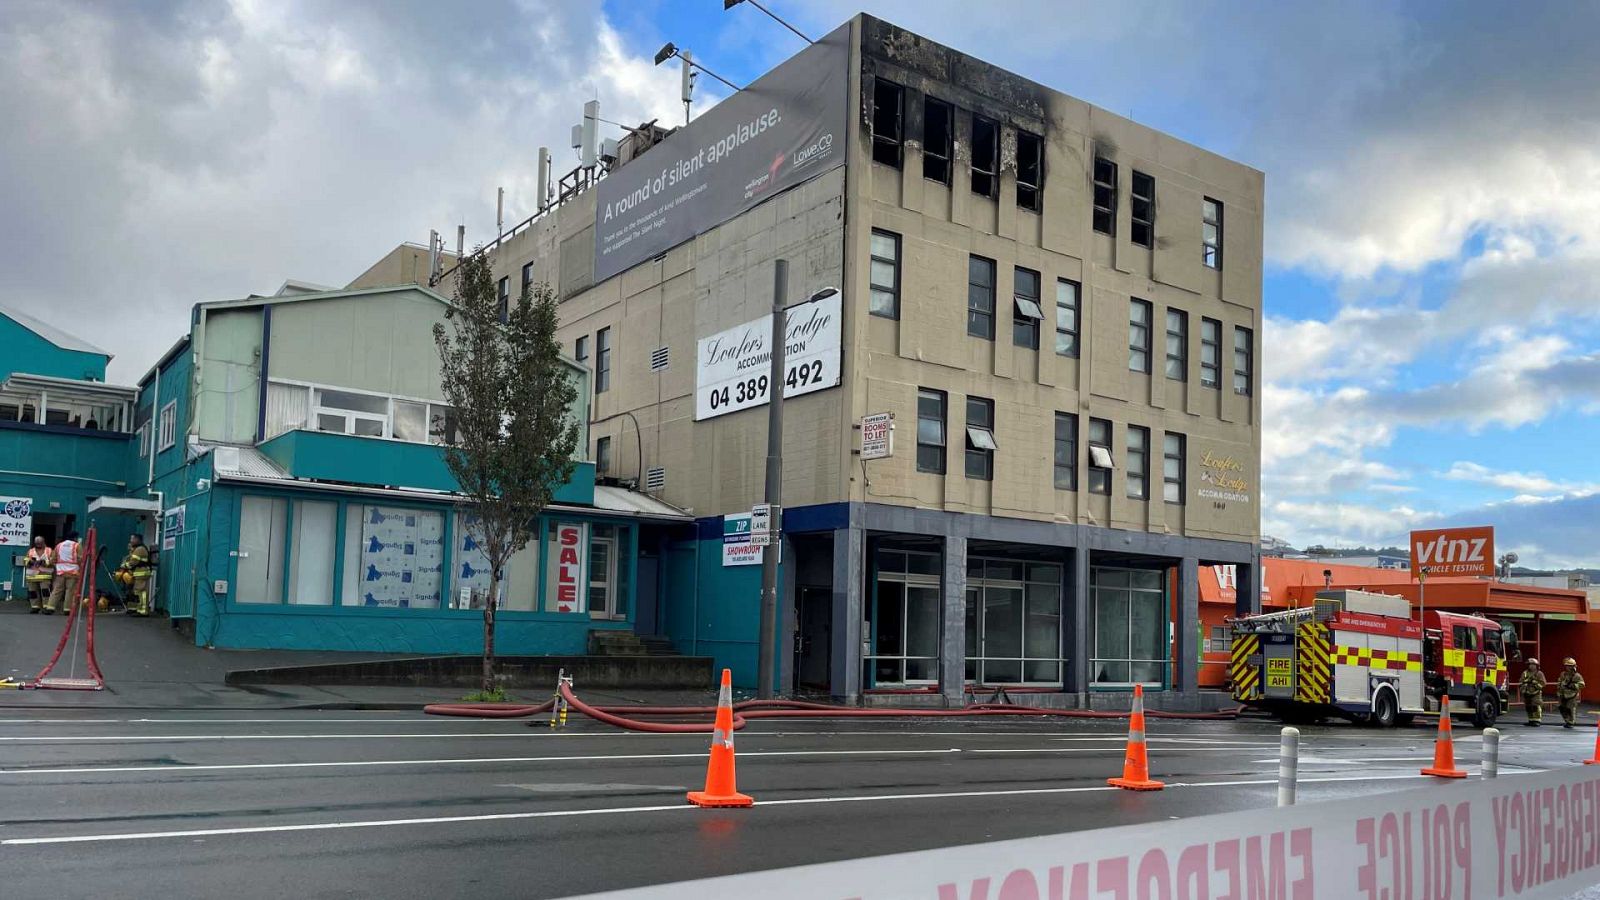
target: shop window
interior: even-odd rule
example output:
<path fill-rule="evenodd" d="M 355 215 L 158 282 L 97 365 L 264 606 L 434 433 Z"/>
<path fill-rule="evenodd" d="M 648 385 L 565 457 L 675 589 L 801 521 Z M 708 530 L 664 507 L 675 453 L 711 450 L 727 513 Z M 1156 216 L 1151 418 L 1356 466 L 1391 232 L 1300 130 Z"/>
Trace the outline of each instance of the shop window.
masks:
<path fill-rule="evenodd" d="M 1202 318 L 1201 346 L 1202 350 L 1201 365 L 1201 383 L 1202 387 L 1217 388 L 1220 384 L 1220 367 L 1221 323 L 1214 319 Z"/>
<path fill-rule="evenodd" d="M 917 469 L 921 472 L 944 474 L 946 466 L 946 396 L 945 392 L 920 388 L 918 396 L 917 451 Z"/>
<path fill-rule="evenodd" d="M 1089 464 L 1088 489 L 1092 494 L 1110 495 L 1111 471 L 1113 464 L 1113 458 L 1110 451 L 1111 431 L 1111 424 L 1108 420 L 1091 418 L 1089 426 L 1088 440 L 1089 444 Z"/>
<path fill-rule="evenodd" d="M 1127 498 L 1143 500 L 1148 498 L 1148 463 L 1150 440 L 1150 432 L 1148 428 L 1130 425 L 1127 430 L 1126 489 Z"/>
<path fill-rule="evenodd" d="M 332 604 L 334 591 L 334 562 L 339 543 L 336 528 L 338 504 L 334 502 L 294 500 L 293 505 L 289 580 L 290 586 L 289 603 L 299 605 L 324 606 Z"/>
<path fill-rule="evenodd" d="M 971 189 L 974 194 L 992 198 L 997 194 L 999 149 L 998 145 L 999 129 L 996 123 L 975 114 L 972 119 L 972 144 Z"/>
<path fill-rule="evenodd" d="M 1022 684 L 1053 685 L 1061 683 L 1061 591 L 1062 571 L 1059 564 L 973 557 L 968 561 L 966 669 L 966 678 L 984 684 Z"/>
<path fill-rule="evenodd" d="M 876 576 L 867 622 L 871 652 L 864 661 L 872 685 L 881 685 L 936 682 L 939 678 L 941 619 L 942 612 L 938 553 L 885 549 L 878 550 L 874 557 Z"/>
<path fill-rule="evenodd" d="M 996 264 L 993 260 L 978 256 L 969 256 L 968 315 L 967 334 L 990 340 L 994 339 L 995 286 Z"/>
<path fill-rule="evenodd" d="M 1059 490 L 1075 491 L 1077 487 L 1076 471 L 1077 435 L 1078 418 L 1075 414 L 1056 412 L 1055 417 L 1054 450 L 1054 487 Z"/>
<path fill-rule="evenodd" d="M 966 435 L 965 472 L 967 478 L 983 480 L 993 480 L 994 453 L 997 447 L 994 435 L 994 405 L 992 400 L 968 396 L 966 403 L 967 420 Z"/>
<path fill-rule="evenodd" d="M 871 233 L 870 288 L 869 310 L 871 314 L 893 319 L 898 318 L 900 290 L 900 235 L 879 229 L 873 229 Z"/>
<path fill-rule="evenodd" d="M 283 602 L 283 562 L 287 525 L 287 500 L 253 496 L 242 497 L 240 505 L 238 542 L 236 548 L 235 602 L 246 604 L 275 604 Z"/>
<path fill-rule="evenodd" d="M 1131 175 L 1130 236 L 1132 242 L 1147 247 L 1153 247 L 1154 239 L 1155 195 L 1155 180 L 1152 176 L 1135 170 Z"/>
<path fill-rule="evenodd" d="M 1017 131 L 1017 205 L 1022 208 L 1037 212 L 1042 208 L 1043 153 L 1043 140 L 1039 136 L 1023 131 Z"/>
<path fill-rule="evenodd" d="M 1043 316 L 1040 304 L 1041 294 L 1041 277 L 1038 272 L 1020 267 L 1014 267 L 1014 283 L 1013 340 L 1015 346 L 1038 350 L 1040 323 Z"/>
<path fill-rule="evenodd" d="M 1183 505 L 1185 496 L 1186 438 L 1181 434 L 1169 432 L 1164 435 L 1163 462 L 1163 498 L 1166 503 Z"/>
<path fill-rule="evenodd" d="M 924 125 L 923 174 L 925 178 L 948 185 L 951 177 L 951 160 L 953 155 L 954 109 L 950 104 L 925 96 L 924 101 Z"/>
<path fill-rule="evenodd" d="M 1093 647 L 1091 662 L 1091 679 L 1098 686 L 1128 686 L 1135 683 L 1157 688 L 1165 684 L 1170 659 L 1167 651 L 1164 576 L 1160 571 L 1097 568 L 1091 569 L 1091 603 Z"/>
<path fill-rule="evenodd" d="M 1186 312 L 1170 307 L 1166 313 L 1166 364 L 1165 369 L 1167 378 L 1182 382 L 1187 380 L 1187 347 L 1188 317 Z"/>
<path fill-rule="evenodd" d="M 1147 301 L 1133 298 L 1130 302 L 1129 348 L 1128 369 L 1135 372 L 1150 373 L 1152 305 Z"/>
<path fill-rule="evenodd" d="M 1079 354 L 1079 321 L 1080 285 L 1076 282 L 1058 278 L 1056 292 L 1056 329 L 1055 350 L 1058 355 L 1076 358 Z"/>
<path fill-rule="evenodd" d="M 904 91 L 902 87 L 879 78 L 874 80 L 872 147 L 873 160 L 898 169 L 901 165 L 903 134 L 903 109 Z"/>
<path fill-rule="evenodd" d="M 1222 268 L 1222 247 L 1223 203 L 1208 197 L 1203 199 L 1202 248 L 1202 261 L 1205 266 L 1216 269 Z"/>
<path fill-rule="evenodd" d="M 385 506 L 351 504 L 346 510 L 343 605 L 385 608 L 436 608 L 440 605 L 443 583 L 443 516 L 435 511 Z"/>
<path fill-rule="evenodd" d="M 1099 233 L 1115 236 L 1115 227 L 1117 212 L 1117 165 L 1109 160 L 1096 156 L 1093 163 L 1093 213 L 1092 218 L 1093 230 Z"/>

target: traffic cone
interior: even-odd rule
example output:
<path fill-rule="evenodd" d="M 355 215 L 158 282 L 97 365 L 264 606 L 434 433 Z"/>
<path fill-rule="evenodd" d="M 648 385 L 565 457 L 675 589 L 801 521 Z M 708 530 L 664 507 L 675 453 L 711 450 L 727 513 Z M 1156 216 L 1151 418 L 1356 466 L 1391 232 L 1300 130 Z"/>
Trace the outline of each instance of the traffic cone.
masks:
<path fill-rule="evenodd" d="M 1108 779 L 1108 785 L 1136 791 L 1154 791 L 1164 789 L 1164 783 L 1150 779 L 1146 743 L 1142 685 L 1135 684 L 1134 695 L 1123 776 Z"/>
<path fill-rule="evenodd" d="M 1421 769 L 1421 774 L 1446 778 L 1465 778 L 1468 773 L 1456 767 L 1454 762 L 1452 729 L 1447 696 L 1441 699 L 1441 709 L 1439 715 L 1439 728 L 1436 740 L 1433 766 Z"/>
<path fill-rule="evenodd" d="M 722 675 L 705 788 L 699 792 L 687 792 L 687 798 L 690 803 L 703 807 L 751 807 L 754 802 L 750 796 L 738 793 L 736 787 L 731 690 L 731 670 L 724 668 Z"/>
<path fill-rule="evenodd" d="M 1592 758 L 1583 761 L 1583 765 L 1600 765 L 1600 729 L 1597 729 L 1596 747 Z"/>

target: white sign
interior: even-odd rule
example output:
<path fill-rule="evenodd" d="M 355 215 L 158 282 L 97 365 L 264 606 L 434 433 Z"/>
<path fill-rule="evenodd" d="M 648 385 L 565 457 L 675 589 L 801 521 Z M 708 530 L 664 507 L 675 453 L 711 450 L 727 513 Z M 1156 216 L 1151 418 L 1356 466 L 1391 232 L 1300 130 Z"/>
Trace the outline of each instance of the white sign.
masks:
<path fill-rule="evenodd" d="M 32 498 L 0 498 L 0 546 L 26 547 L 31 543 L 32 521 Z"/>
<path fill-rule="evenodd" d="M 186 512 L 186 503 L 168 510 L 163 513 L 161 550 L 168 551 L 174 550 L 178 536 L 184 531 Z"/>
<path fill-rule="evenodd" d="M 585 523 L 553 523 L 550 533 L 550 544 L 547 550 L 547 610 L 565 613 L 582 613 L 587 611 L 587 599 L 588 527 Z"/>
<path fill-rule="evenodd" d="M 751 514 L 730 514 L 723 517 L 724 531 L 722 552 L 722 565 L 727 566 L 759 565 L 762 561 L 763 548 L 751 541 Z"/>
<path fill-rule="evenodd" d="M 756 504 L 752 509 L 750 524 L 751 543 L 763 547 L 772 543 L 774 510 L 772 504 Z"/>
<path fill-rule="evenodd" d="M 844 900 L 1020 898 L 1210 898 L 1306 900 L 1329 897 L 1368 900 L 1495 897 L 1560 898 L 1600 881 L 1600 773 L 1580 765 L 1541 773 L 1426 787 L 1322 803 L 1275 807 L 1123 827 L 960 846 L 635 889 L 624 894 L 637 900 L 701 900 L 709 896 Z M 1177 789 L 1205 792 L 1205 785 Z"/>
<path fill-rule="evenodd" d="M 873 413 L 862 418 L 861 425 L 861 459 L 868 460 L 892 457 L 893 451 L 893 413 Z"/>
<path fill-rule="evenodd" d="M 770 393 L 769 377 L 772 318 L 771 314 L 705 338 L 698 340 L 696 372 L 696 421 L 767 404 Z M 792 306 L 786 312 L 785 370 L 783 396 L 789 398 L 839 386 L 842 337 L 842 295 L 836 294 Z"/>

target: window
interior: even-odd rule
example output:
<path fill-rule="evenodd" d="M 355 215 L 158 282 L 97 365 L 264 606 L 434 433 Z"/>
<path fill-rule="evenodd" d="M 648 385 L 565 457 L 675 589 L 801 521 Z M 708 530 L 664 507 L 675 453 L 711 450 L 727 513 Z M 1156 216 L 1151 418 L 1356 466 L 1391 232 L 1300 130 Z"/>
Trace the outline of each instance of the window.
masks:
<path fill-rule="evenodd" d="M 1183 505 L 1185 496 L 1185 473 L 1186 439 L 1184 435 L 1168 432 L 1164 437 L 1163 476 L 1163 498 L 1166 503 Z"/>
<path fill-rule="evenodd" d="M 870 294 L 869 307 L 871 314 L 893 319 L 898 317 L 898 305 L 900 289 L 900 274 L 899 259 L 900 235 L 874 228 L 871 233 Z"/>
<path fill-rule="evenodd" d="M 1013 341 L 1015 346 L 1038 349 L 1040 324 L 1043 315 L 1040 305 L 1041 277 L 1038 272 L 1014 266 L 1014 292 Z"/>
<path fill-rule="evenodd" d="M 1129 356 L 1128 367 L 1130 371 L 1145 373 L 1150 373 L 1151 329 L 1152 306 L 1149 302 L 1133 298 L 1130 302 Z"/>
<path fill-rule="evenodd" d="M 1224 626 L 1211 626 L 1210 631 L 1210 638 L 1208 652 L 1222 653 L 1231 652 L 1231 628 Z"/>
<path fill-rule="evenodd" d="M 1149 429 L 1130 425 L 1127 430 L 1127 497 L 1142 500 L 1147 498 L 1148 457 L 1150 434 Z"/>
<path fill-rule="evenodd" d="M 1203 387 L 1217 388 L 1220 384 L 1220 365 L 1221 323 L 1215 319 L 1203 318 L 1201 341 L 1202 352 L 1201 363 L 1201 383 Z"/>
<path fill-rule="evenodd" d="M 1168 601 L 1163 571 L 1115 569 L 1094 566 L 1090 573 L 1092 636 L 1091 678 L 1093 683 L 1103 685 L 1143 684 L 1148 686 L 1164 684 L 1170 663 L 1170 641 L 1167 618 Z"/>
<path fill-rule="evenodd" d="M 596 348 L 595 385 L 596 394 L 609 390 L 610 382 L 610 364 L 611 352 L 609 328 L 602 328 L 596 334 L 595 344 Z"/>
<path fill-rule="evenodd" d="M 1133 242 L 1148 247 L 1153 247 L 1154 237 L 1155 181 L 1153 177 L 1135 170 L 1132 174 L 1130 211 L 1131 217 L 1130 237 Z"/>
<path fill-rule="evenodd" d="M 443 516 L 437 511 L 385 506 L 352 504 L 347 507 L 345 524 L 342 605 L 387 608 L 436 609 L 440 604 L 443 581 Z"/>
<path fill-rule="evenodd" d="M 1101 157 L 1096 157 L 1094 161 L 1093 178 L 1093 229 L 1097 232 L 1114 236 L 1117 210 L 1117 165 Z"/>
<path fill-rule="evenodd" d="M 176 442 L 176 400 L 169 402 L 161 408 L 158 420 L 158 451 L 164 451 L 174 446 Z"/>
<path fill-rule="evenodd" d="M 967 570 L 965 674 L 968 679 L 983 684 L 1061 684 L 1061 597 L 1062 567 L 1057 564 L 1029 562 L 1014 559 L 969 557 Z"/>
<path fill-rule="evenodd" d="M 972 121 L 972 144 L 971 189 L 974 194 L 992 198 L 996 195 L 998 160 L 999 155 L 998 144 L 999 129 L 996 122 L 974 115 Z"/>
<path fill-rule="evenodd" d="M 336 531 L 337 502 L 295 500 L 293 504 L 288 603 L 299 605 L 327 606 L 332 604 L 334 587 L 334 559 L 339 544 Z"/>
<path fill-rule="evenodd" d="M 871 636 L 870 652 L 864 657 L 873 684 L 929 683 L 937 680 L 939 675 L 942 598 L 939 573 L 941 560 L 937 554 L 882 548 L 873 553 L 872 562 L 876 577 L 867 607 L 867 633 Z"/>
<path fill-rule="evenodd" d="M 428 429 L 429 423 L 428 404 L 414 401 L 395 400 L 393 404 L 392 435 L 395 439 L 411 442 L 424 443 L 428 441 Z"/>
<path fill-rule="evenodd" d="M 992 340 L 994 335 L 995 277 L 996 266 L 995 261 L 973 255 L 969 258 L 968 317 L 968 335 Z"/>
<path fill-rule="evenodd" d="M 1077 416 L 1073 414 L 1057 412 L 1055 416 L 1054 455 L 1054 487 L 1059 490 L 1075 491 L 1077 487 L 1076 476 Z"/>
<path fill-rule="evenodd" d="M 243 604 L 275 604 L 283 602 L 283 556 L 285 548 L 287 521 L 287 500 L 247 495 L 241 499 L 238 538 L 234 553 L 236 560 L 234 601 Z"/>
<path fill-rule="evenodd" d="M 1182 382 L 1187 380 L 1187 343 L 1188 321 L 1187 313 L 1181 310 L 1169 308 L 1166 313 L 1166 378 Z"/>
<path fill-rule="evenodd" d="M 873 141 L 872 152 L 874 161 L 897 168 L 901 167 L 902 153 L 903 102 L 904 92 L 901 86 L 877 78 L 874 83 L 873 106 Z"/>
<path fill-rule="evenodd" d="M 136 436 L 138 447 L 138 455 L 141 459 L 145 458 L 149 455 L 151 447 L 151 427 L 148 421 L 139 426 L 136 432 Z M 14 419 L 7 419 L 7 421 L 17 421 Z"/>
<path fill-rule="evenodd" d="M 1056 296 L 1056 354 L 1064 356 L 1075 357 L 1079 356 L 1079 323 L 1078 319 L 1080 288 L 1078 283 L 1058 278 Z"/>
<path fill-rule="evenodd" d="M 1453 635 L 1453 649 L 1460 650 L 1478 650 L 1478 630 L 1472 626 L 1454 625 L 1452 629 Z"/>
<path fill-rule="evenodd" d="M 946 420 L 946 396 L 944 392 L 920 388 L 918 396 L 917 455 L 917 471 L 939 474 L 945 474 L 946 442 L 945 424 Z"/>
<path fill-rule="evenodd" d="M 498 280 L 496 289 L 497 303 L 497 314 L 500 322 L 505 324 L 509 320 L 509 292 L 508 277 L 502 277 Z"/>
<path fill-rule="evenodd" d="M 269 439 L 290 430 L 307 429 L 333 433 L 386 438 L 418 443 L 455 443 L 455 413 L 444 404 L 341 389 L 271 381 L 267 387 L 265 436 Z"/>
<path fill-rule="evenodd" d="M 924 96 L 924 127 L 923 174 L 925 178 L 948 185 L 951 177 L 951 159 L 953 154 L 954 110 L 950 104 Z"/>
<path fill-rule="evenodd" d="M 1210 198 L 1203 198 L 1202 259 L 1204 265 L 1219 270 L 1222 266 L 1223 203 Z"/>
<path fill-rule="evenodd" d="M 574 356 L 577 362 L 587 365 L 589 357 L 589 348 L 588 335 L 577 337 L 575 341 Z"/>
<path fill-rule="evenodd" d="M 1042 207 L 1043 145 L 1041 137 L 1025 132 L 1017 131 L 1017 206 L 1037 212 Z"/>
<path fill-rule="evenodd" d="M 1091 418 L 1088 435 L 1089 447 L 1089 467 L 1088 488 L 1091 493 L 1106 495 L 1110 495 L 1111 470 L 1114 464 L 1110 451 L 1111 431 L 1111 423 L 1107 420 Z"/>
<path fill-rule="evenodd" d="M 611 469 L 611 440 L 609 436 L 597 438 L 596 447 L 596 467 L 599 473 L 608 474 Z"/>
<path fill-rule="evenodd" d="M 1253 372 L 1253 333 L 1251 329 L 1236 326 L 1234 332 L 1234 389 L 1236 394 L 1249 396 L 1252 392 Z"/>
<path fill-rule="evenodd" d="M 316 430 L 344 434 L 377 437 L 389 437 L 389 398 L 384 396 L 316 387 L 313 391 L 313 420 Z"/>
<path fill-rule="evenodd" d="M 530 261 L 522 266 L 521 273 L 521 291 L 524 296 L 528 295 L 531 291 L 533 283 L 533 277 L 534 263 Z"/>
<path fill-rule="evenodd" d="M 993 480 L 993 455 L 997 447 L 993 432 L 994 428 L 993 400 L 968 396 L 966 403 L 966 414 L 967 420 L 966 435 L 965 474 L 969 479 Z"/>

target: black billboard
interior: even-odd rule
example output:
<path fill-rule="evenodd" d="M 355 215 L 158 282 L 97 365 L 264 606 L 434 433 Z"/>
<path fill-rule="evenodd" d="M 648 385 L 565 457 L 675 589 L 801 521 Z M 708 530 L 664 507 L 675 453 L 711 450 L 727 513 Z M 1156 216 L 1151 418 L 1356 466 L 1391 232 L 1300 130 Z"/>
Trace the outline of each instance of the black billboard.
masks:
<path fill-rule="evenodd" d="M 599 282 L 678 245 L 786 190 L 845 163 L 847 115 L 849 28 L 847 23 L 717 105 L 699 118 L 606 177 L 597 186 L 594 279 Z"/>

